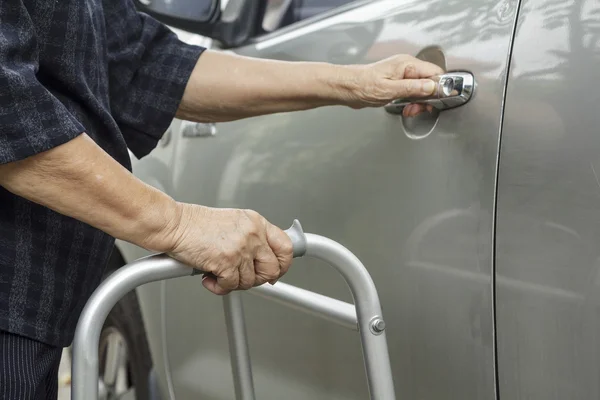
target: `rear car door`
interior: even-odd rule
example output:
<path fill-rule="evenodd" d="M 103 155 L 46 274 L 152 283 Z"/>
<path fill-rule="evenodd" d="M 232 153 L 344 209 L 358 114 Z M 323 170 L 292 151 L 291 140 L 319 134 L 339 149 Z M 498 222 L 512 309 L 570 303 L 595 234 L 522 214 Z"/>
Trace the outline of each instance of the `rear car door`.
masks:
<path fill-rule="evenodd" d="M 595 0 L 558 1 L 546 0 L 524 0 L 519 16 L 508 83 L 498 182 L 496 269 L 497 295 L 497 326 L 499 393 L 501 398 L 515 400 L 587 400 L 600 398 L 600 178 L 599 92 L 594 85 L 600 77 L 600 3 Z"/>
<path fill-rule="evenodd" d="M 271 59 L 321 61 L 346 64 L 372 62 L 400 53 L 416 54 L 448 69 L 472 72 L 478 84 L 474 98 L 463 107 L 409 120 L 380 109 L 355 110 L 333 107 L 298 113 L 279 114 L 213 126 L 182 124 L 171 130 L 173 161 L 167 188 L 177 200 L 218 207 L 254 208 L 280 227 L 288 227 L 293 218 L 299 218 L 307 231 L 328 236 L 350 248 L 366 264 L 379 290 L 386 317 L 389 346 L 398 398 L 476 400 L 495 399 L 494 334 L 492 276 L 493 215 L 498 147 L 508 59 L 518 4 L 516 0 L 376 0 L 350 2 L 328 10 L 318 6 L 319 2 L 292 2 L 296 8 L 288 25 L 233 51 L 241 54 Z M 264 300 L 245 294 L 244 298 L 257 399 L 363 400 L 368 397 L 358 334 Z M 193 278 L 165 282 L 164 338 L 173 390 L 177 399 L 225 400 L 234 397 L 221 299 L 208 293 Z M 348 301 L 352 301 L 342 279 L 326 266 L 311 259 L 297 261 L 284 282 Z M 137 170 L 154 161 L 152 155 L 138 163 Z"/>

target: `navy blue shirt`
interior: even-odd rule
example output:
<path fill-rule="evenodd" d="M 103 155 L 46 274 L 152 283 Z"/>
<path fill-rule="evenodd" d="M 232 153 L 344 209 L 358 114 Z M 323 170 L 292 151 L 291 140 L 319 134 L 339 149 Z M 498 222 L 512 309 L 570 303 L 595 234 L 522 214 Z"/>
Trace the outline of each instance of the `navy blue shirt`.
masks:
<path fill-rule="evenodd" d="M 127 168 L 131 168 L 127 147 L 139 158 L 152 150 L 173 119 L 190 75 L 203 48 L 183 44 L 169 29 L 147 15 L 138 13 L 131 0 L 0 0 L 0 164 L 16 161 L 65 143 L 85 132 L 112 157 Z M 115 239 L 92 227 L 16 196 L 0 187 L 0 329 L 58 346 L 70 344 L 82 308 L 100 281 Z"/>

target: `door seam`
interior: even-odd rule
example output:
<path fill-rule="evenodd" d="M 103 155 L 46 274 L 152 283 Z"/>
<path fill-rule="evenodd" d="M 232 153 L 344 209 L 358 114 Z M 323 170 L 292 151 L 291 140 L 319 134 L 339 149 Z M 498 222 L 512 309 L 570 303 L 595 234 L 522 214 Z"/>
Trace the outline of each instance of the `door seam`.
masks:
<path fill-rule="evenodd" d="M 497 220 L 498 187 L 501 153 L 502 137 L 503 133 L 507 94 L 511 68 L 514 44 L 516 36 L 521 8 L 523 0 L 516 0 L 516 8 L 507 57 L 505 78 L 502 97 L 497 149 L 496 169 L 495 174 L 492 227 L 492 278 L 491 282 L 492 286 L 492 312 L 493 318 L 492 322 L 493 342 L 494 383 L 495 399 L 500 400 L 498 354 L 497 315 L 496 270 L 496 261 L 497 239 L 496 232 Z"/>

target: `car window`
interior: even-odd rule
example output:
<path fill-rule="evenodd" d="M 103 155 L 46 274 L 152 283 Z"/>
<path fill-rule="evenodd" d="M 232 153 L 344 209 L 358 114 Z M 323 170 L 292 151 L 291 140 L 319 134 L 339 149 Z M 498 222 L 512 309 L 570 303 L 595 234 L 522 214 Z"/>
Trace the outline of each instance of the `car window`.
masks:
<path fill-rule="evenodd" d="M 294 2 L 293 11 L 295 20 L 298 21 L 309 18 L 337 7 L 340 7 L 346 4 L 353 2 L 355 0 L 298 0 Z"/>
<path fill-rule="evenodd" d="M 357 0 L 267 0 L 265 15 L 263 21 L 263 29 L 267 32 L 271 32 L 277 29 L 305 19 L 310 18 L 319 14 L 355 1 Z"/>

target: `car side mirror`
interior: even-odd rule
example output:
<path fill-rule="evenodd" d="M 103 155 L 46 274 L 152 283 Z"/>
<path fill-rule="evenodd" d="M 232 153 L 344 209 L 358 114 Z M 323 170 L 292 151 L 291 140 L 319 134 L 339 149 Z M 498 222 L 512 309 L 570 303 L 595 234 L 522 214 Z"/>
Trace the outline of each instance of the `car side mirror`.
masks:
<path fill-rule="evenodd" d="M 220 0 L 135 0 L 136 5 L 139 10 L 148 14 L 160 21 L 172 27 L 209 37 L 220 42 L 223 48 L 229 48 L 239 46 L 245 42 L 257 32 L 260 25 L 260 14 L 264 11 L 260 0 L 228 0 L 226 7 L 222 9 Z"/>

